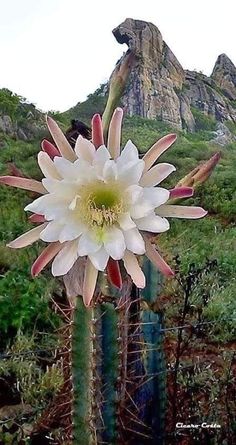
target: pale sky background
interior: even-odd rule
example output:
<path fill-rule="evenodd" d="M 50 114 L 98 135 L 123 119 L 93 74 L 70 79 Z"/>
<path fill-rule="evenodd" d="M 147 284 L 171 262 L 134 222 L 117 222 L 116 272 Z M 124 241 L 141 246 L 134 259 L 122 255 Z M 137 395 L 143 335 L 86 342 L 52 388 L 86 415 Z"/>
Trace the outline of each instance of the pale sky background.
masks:
<path fill-rule="evenodd" d="M 167 0 L 163 1 L 153 0 L 94 0 L 0 0 L 0 88 L 5 87 L 22 96 L 44 111 L 53 110 L 64 111 L 79 102 L 85 100 L 87 95 L 91 93 L 102 83 L 108 79 L 116 62 L 128 47 L 118 44 L 112 34 L 112 29 L 118 25 L 128 17 L 152 22 L 158 27 L 166 41 L 184 68 L 201 70 L 209 76 L 218 55 L 225 52 L 236 65 L 235 19 L 236 15 L 236 0 Z"/>

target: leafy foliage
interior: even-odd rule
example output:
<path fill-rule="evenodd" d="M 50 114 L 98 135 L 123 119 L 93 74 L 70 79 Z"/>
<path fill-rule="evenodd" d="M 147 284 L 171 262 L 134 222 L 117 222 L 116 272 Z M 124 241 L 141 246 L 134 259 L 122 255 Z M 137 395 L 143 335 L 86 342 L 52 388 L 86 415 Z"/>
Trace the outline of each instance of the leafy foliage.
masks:
<path fill-rule="evenodd" d="M 191 109 L 193 116 L 195 120 L 196 126 L 196 130 L 215 131 L 216 129 L 216 120 L 211 116 L 204 113 L 196 108 L 192 107 Z"/>

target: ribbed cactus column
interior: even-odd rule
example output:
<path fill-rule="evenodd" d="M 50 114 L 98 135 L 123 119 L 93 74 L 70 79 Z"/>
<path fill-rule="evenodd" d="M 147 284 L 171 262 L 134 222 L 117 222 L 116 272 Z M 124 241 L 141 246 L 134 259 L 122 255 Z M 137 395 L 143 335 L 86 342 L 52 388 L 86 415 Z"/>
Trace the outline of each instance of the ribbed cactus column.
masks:
<path fill-rule="evenodd" d="M 163 350 L 163 335 L 161 331 L 162 325 L 162 313 L 155 311 L 155 303 L 157 300 L 160 293 L 163 279 L 161 275 L 147 258 L 144 259 L 143 268 L 147 281 L 147 287 L 142 291 L 142 295 L 146 303 L 142 312 L 141 317 L 143 324 L 142 329 L 146 352 L 145 356 L 144 365 L 147 376 L 150 376 L 146 383 L 147 390 L 150 394 L 149 407 L 149 411 L 147 414 L 146 422 L 152 427 L 153 433 L 153 442 L 161 445 L 163 442 L 164 422 L 165 418 L 166 394 L 166 368 Z"/>
<path fill-rule="evenodd" d="M 103 354 L 102 359 L 102 372 L 103 394 L 103 407 L 102 412 L 104 424 L 105 426 L 103 434 L 103 438 L 105 442 L 111 444 L 115 443 L 117 436 L 116 410 L 117 400 L 117 394 L 116 387 L 118 375 L 119 363 L 118 327 L 118 314 L 113 303 L 104 303 L 102 306 L 103 313 L 102 320 L 102 350 Z"/>
<path fill-rule="evenodd" d="M 94 364 L 93 343 L 93 309 L 85 307 L 81 297 L 78 297 L 76 301 L 76 306 L 74 312 L 74 322 L 72 348 L 72 366 L 73 388 L 73 397 L 74 401 L 73 408 L 73 443 L 77 445 L 92 445 L 96 444 L 95 435 L 95 431 L 93 421 L 93 404 L 94 400 L 93 383 L 93 368 Z"/>

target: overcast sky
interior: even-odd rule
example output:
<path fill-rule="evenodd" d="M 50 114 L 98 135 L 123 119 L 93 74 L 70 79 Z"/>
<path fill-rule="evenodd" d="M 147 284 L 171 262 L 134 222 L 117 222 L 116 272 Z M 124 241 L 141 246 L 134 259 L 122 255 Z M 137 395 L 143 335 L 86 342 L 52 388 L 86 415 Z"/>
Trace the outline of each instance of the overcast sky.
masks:
<path fill-rule="evenodd" d="M 25 97 L 44 111 L 53 110 L 63 111 L 83 100 L 103 82 L 107 80 L 117 60 L 126 49 L 126 45 L 119 45 L 112 34 L 112 29 L 129 17 L 152 22 L 159 28 L 164 38 L 184 68 L 200 70 L 209 75 L 219 54 L 226 53 L 236 65 L 235 25 L 236 9 L 236 0 L 167 0 L 163 1 L 153 0 L 30 0 L 0 0 L 0 87 L 7 87 L 16 93 Z"/>

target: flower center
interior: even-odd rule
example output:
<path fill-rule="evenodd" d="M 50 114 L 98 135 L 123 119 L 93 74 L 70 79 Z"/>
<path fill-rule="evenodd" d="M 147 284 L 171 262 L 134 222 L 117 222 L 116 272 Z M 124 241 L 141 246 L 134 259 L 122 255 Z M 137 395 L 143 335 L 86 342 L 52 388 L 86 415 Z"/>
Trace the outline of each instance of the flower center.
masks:
<path fill-rule="evenodd" d="M 117 222 L 121 214 L 125 211 L 124 196 L 122 196 L 122 189 L 115 183 L 106 184 L 101 181 L 99 181 L 85 187 L 80 194 L 80 201 L 78 207 L 78 215 L 87 225 L 98 227 L 111 226 Z"/>

